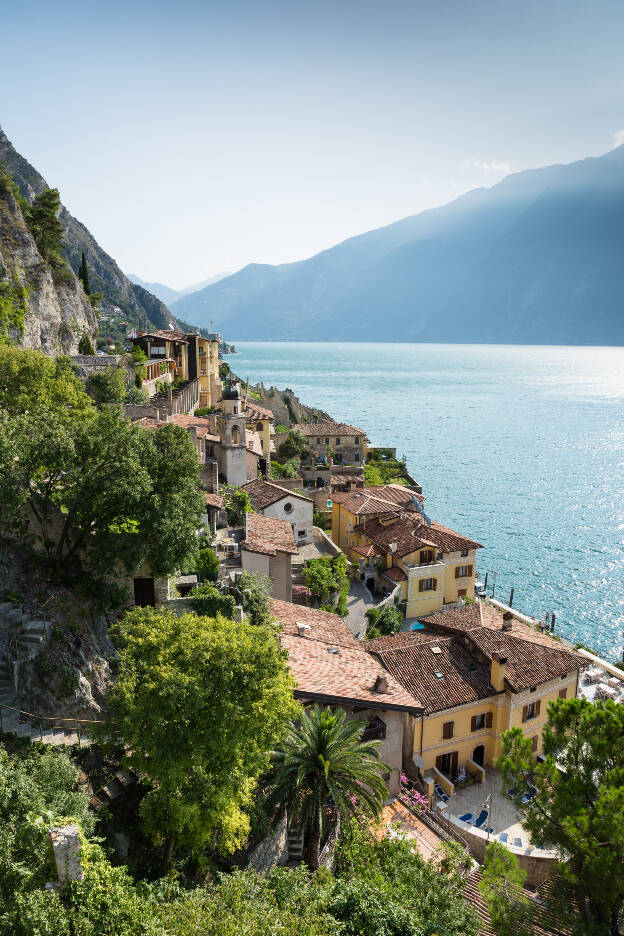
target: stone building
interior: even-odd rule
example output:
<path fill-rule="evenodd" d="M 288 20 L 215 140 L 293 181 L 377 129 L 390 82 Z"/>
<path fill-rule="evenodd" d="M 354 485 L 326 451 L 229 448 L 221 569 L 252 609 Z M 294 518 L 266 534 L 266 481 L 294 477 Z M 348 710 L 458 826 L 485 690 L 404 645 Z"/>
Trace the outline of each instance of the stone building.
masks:
<path fill-rule="evenodd" d="M 245 519 L 245 537 L 240 550 L 242 568 L 247 571 L 264 573 L 270 577 L 272 584 L 272 593 L 275 598 L 290 601 L 292 596 L 292 556 L 298 553 L 291 525 L 286 521 L 249 512 Z"/>
<path fill-rule="evenodd" d="M 283 488 L 279 484 L 256 479 L 246 483 L 243 488 L 248 494 L 255 511 L 262 514 L 266 517 L 272 517 L 287 521 L 292 527 L 296 544 L 300 546 L 312 542 L 313 534 L 313 500 L 294 491 Z"/>
<path fill-rule="evenodd" d="M 320 457 L 333 459 L 335 464 L 356 465 L 362 465 L 365 459 L 367 438 L 366 433 L 361 429 L 345 424 L 326 421 L 317 423 L 299 423 L 291 426 L 291 430 L 297 430 L 305 436 L 310 450 Z"/>

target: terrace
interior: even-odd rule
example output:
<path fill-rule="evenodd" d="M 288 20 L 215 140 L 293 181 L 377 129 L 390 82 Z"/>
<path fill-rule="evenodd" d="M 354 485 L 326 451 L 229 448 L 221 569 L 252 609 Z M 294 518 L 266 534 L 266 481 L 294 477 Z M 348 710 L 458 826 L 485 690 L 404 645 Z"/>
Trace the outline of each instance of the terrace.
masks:
<path fill-rule="evenodd" d="M 461 830 L 480 829 L 490 841 L 496 839 L 511 847 L 524 850 L 532 848 L 527 835 L 521 824 L 521 816 L 515 806 L 505 795 L 502 777 L 494 768 L 487 768 L 484 782 L 471 784 L 461 788 L 455 787 L 455 794 L 445 802 L 438 799 L 437 810 Z"/>

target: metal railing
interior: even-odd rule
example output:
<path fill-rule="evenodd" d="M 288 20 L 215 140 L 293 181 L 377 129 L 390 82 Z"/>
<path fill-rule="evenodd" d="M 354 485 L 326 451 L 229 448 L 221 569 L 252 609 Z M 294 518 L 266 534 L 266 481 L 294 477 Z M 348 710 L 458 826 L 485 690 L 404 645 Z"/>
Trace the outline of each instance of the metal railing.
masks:
<path fill-rule="evenodd" d="M 77 718 L 64 718 L 53 716 L 38 715 L 7 705 L 0 703 L 0 731 L 5 732 L 4 724 L 7 712 L 12 712 L 18 714 L 18 730 L 20 724 L 28 722 L 31 726 L 30 740 L 36 740 L 32 734 L 32 725 L 39 728 L 39 740 L 43 742 L 43 723 L 52 728 L 67 731 L 66 725 L 73 725 L 78 739 L 78 746 L 81 746 L 83 726 L 104 724 L 103 720 L 96 720 Z M 24 721 L 21 720 L 21 716 L 25 716 Z"/>

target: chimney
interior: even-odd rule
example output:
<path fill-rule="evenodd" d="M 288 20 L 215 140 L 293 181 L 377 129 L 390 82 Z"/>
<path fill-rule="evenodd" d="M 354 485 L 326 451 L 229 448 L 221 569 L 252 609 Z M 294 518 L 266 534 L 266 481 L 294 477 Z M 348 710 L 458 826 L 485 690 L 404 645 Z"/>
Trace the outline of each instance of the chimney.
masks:
<path fill-rule="evenodd" d="M 296 622 L 298 636 L 302 638 L 307 638 L 307 632 L 311 630 L 311 626 L 305 623 L 301 622 Z"/>
<path fill-rule="evenodd" d="M 513 628 L 513 614 L 507 610 L 503 615 L 502 624 L 502 630 L 506 632 L 511 632 Z"/>
<path fill-rule="evenodd" d="M 496 652 L 495 651 L 492 655 L 490 671 L 490 682 L 494 689 L 498 692 L 504 691 L 504 687 L 505 677 L 507 658 Z"/>
<path fill-rule="evenodd" d="M 388 693 L 388 683 L 387 679 L 384 674 L 379 674 L 376 678 L 374 685 L 373 690 L 378 693 Z"/>

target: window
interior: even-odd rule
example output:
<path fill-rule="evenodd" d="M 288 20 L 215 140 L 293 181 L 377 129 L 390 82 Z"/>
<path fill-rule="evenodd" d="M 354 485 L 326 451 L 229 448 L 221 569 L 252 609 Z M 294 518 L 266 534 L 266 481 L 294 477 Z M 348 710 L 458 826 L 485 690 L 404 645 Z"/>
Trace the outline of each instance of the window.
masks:
<path fill-rule="evenodd" d="M 318 436 L 316 440 L 317 444 L 321 444 L 321 440 L 322 441 L 320 437 L 319 438 Z"/>
<path fill-rule="evenodd" d="M 256 424 L 256 431 L 260 433 L 263 431 L 263 426 L 262 422 L 258 421 Z"/>
<path fill-rule="evenodd" d="M 306 536 L 306 531 L 304 530 L 299 530 L 297 534 L 299 538 L 302 538 Z"/>
<path fill-rule="evenodd" d="M 286 502 L 284 505 L 284 512 L 288 514 L 290 514 L 293 510 L 293 504 L 290 502 Z"/>
<path fill-rule="evenodd" d="M 450 721 L 443 724 L 442 729 L 442 739 L 449 739 L 453 738 L 454 734 L 454 721 Z"/>
<path fill-rule="evenodd" d="M 420 564 L 422 565 L 432 563 L 434 554 L 433 550 L 428 549 L 426 550 L 420 550 Z"/>
<path fill-rule="evenodd" d="M 341 439 L 340 437 L 336 437 L 335 442 L 336 445 L 340 445 L 341 443 Z"/>
<path fill-rule="evenodd" d="M 329 446 L 330 440 L 329 438 L 325 438 L 325 444 Z"/>
<path fill-rule="evenodd" d="M 461 551 L 461 557 L 468 557 L 469 553 L 469 550 L 466 549 Z"/>
<path fill-rule="evenodd" d="M 567 697 L 567 688 L 562 688 L 564 689 L 559 690 L 559 694 L 558 694 L 560 699 L 566 699 Z"/>
<path fill-rule="evenodd" d="M 419 585 L 419 592 L 431 591 L 435 591 L 437 586 L 436 579 L 432 578 L 428 578 L 420 580 Z"/>
<path fill-rule="evenodd" d="M 450 777 L 455 776 L 458 765 L 458 752 L 457 751 L 439 755 L 436 759 L 436 768 L 442 773 Z"/>
<path fill-rule="evenodd" d="M 532 752 L 534 753 L 538 751 L 539 735 L 538 737 L 537 735 L 532 737 Z"/>
<path fill-rule="evenodd" d="M 541 707 L 541 701 L 537 700 L 536 702 L 532 702 L 524 706 L 522 712 L 522 721 L 523 723 L 539 716 Z"/>
<path fill-rule="evenodd" d="M 457 578 L 462 578 L 470 576 L 472 573 L 472 566 L 468 565 L 463 565 L 456 567 L 456 571 L 455 576 Z"/>
<path fill-rule="evenodd" d="M 486 724 L 486 717 L 485 713 L 478 714 L 480 715 L 473 716 L 472 720 L 471 731 L 481 730 L 485 728 Z"/>
<path fill-rule="evenodd" d="M 462 598 L 466 596 L 467 594 L 467 589 L 465 588 L 460 588 L 462 589 L 458 589 L 458 598 Z"/>

